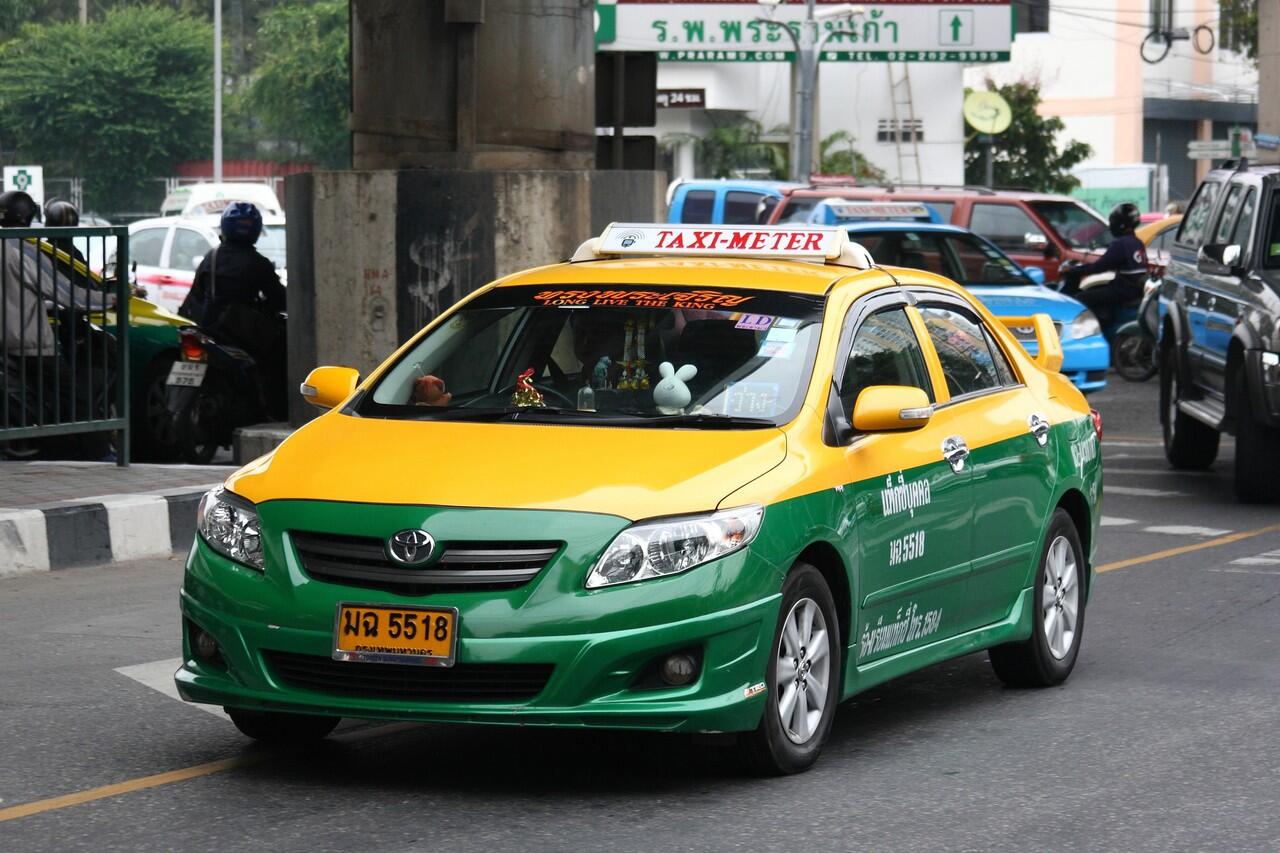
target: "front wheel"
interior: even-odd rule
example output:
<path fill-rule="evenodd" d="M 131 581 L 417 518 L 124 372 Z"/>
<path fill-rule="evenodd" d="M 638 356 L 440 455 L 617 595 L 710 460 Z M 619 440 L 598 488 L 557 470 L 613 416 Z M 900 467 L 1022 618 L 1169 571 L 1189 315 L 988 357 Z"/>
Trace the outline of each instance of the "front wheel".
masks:
<path fill-rule="evenodd" d="M 767 704 L 757 729 L 748 736 L 747 754 L 755 770 L 772 776 L 805 771 L 816 761 L 831 729 L 840 689 L 843 644 L 841 640 L 833 597 L 823 576 L 815 567 L 798 562 L 784 582 L 781 607 L 765 678 Z"/>
<path fill-rule="evenodd" d="M 989 650 L 990 661 L 998 677 L 1009 686 L 1038 687 L 1057 685 L 1066 680 L 1075 665 L 1081 643 L 1085 611 L 1085 560 L 1078 533 L 1069 514 L 1059 507 L 1052 518 L 1035 579 L 1032 635 L 1026 641 L 999 646 Z"/>
<path fill-rule="evenodd" d="M 340 721 L 338 717 L 270 712 L 225 708 L 227 713 L 234 724 L 244 735 L 268 745 L 299 745 L 321 740 L 331 733 Z"/>
<path fill-rule="evenodd" d="M 1234 381 L 1236 402 L 1236 443 L 1234 487 L 1238 501 L 1250 503 L 1265 503 L 1280 500 L 1280 431 L 1258 422 L 1254 414 L 1244 368 L 1236 370 Z"/>
<path fill-rule="evenodd" d="M 1117 333 L 1113 349 L 1115 367 L 1122 378 L 1131 382 L 1145 382 L 1154 376 L 1157 371 L 1154 342 L 1144 335 L 1134 332 Z"/>
<path fill-rule="evenodd" d="M 1181 411 L 1178 405 L 1181 396 L 1183 384 L 1177 350 L 1167 342 L 1160 354 L 1159 362 L 1160 382 L 1160 409 L 1164 450 L 1168 461 L 1175 469 L 1190 470 L 1201 470 L 1209 468 L 1217 457 L 1221 433 Z"/>

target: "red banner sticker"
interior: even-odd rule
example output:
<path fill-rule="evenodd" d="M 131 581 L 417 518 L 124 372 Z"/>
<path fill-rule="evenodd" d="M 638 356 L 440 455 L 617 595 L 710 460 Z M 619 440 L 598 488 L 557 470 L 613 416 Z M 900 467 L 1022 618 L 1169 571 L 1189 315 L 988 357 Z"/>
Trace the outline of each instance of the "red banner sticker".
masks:
<path fill-rule="evenodd" d="M 640 290 L 547 290 L 536 293 L 533 298 L 537 302 L 550 306 L 634 307 L 653 308 L 675 308 L 717 310 L 729 309 L 750 301 L 754 297 L 722 293 L 717 290 L 696 290 L 663 292 Z"/>

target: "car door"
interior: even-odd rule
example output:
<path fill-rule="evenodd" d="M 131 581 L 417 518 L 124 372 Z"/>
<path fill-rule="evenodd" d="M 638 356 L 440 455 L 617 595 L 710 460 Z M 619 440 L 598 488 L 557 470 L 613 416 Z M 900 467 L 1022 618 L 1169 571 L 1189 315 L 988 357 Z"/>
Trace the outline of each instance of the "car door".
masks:
<path fill-rule="evenodd" d="M 1175 238 L 1167 272 L 1167 279 L 1172 280 L 1180 290 L 1185 323 L 1182 342 L 1185 347 L 1185 364 L 1190 369 L 1190 383 L 1203 387 L 1210 387 L 1201 375 L 1205 365 L 1207 288 L 1206 277 L 1198 270 L 1197 253 L 1200 247 L 1210 239 L 1222 183 L 1206 181 L 1197 192 Z"/>
<path fill-rule="evenodd" d="M 170 229 L 166 224 L 138 229 L 129 234 L 129 256 L 130 264 L 136 267 L 136 284 L 146 289 L 149 295 L 157 293 L 165 270 L 162 266 L 162 260 L 169 235 Z"/>
<path fill-rule="evenodd" d="M 1022 267 L 1038 267 L 1045 271 L 1046 281 L 1055 281 L 1057 277 L 1057 253 L 1053 252 L 1054 244 L 1037 221 L 1018 205 L 1011 203 L 976 201 L 970 207 L 968 228 L 990 241 Z M 1047 255 L 1047 249 L 1054 254 L 1052 258 Z"/>
<path fill-rule="evenodd" d="M 967 467 L 952 467 L 944 457 L 944 447 L 950 437 L 945 423 L 929 423 L 916 430 L 855 435 L 845 452 L 858 535 L 858 552 L 851 556 L 857 570 L 859 625 L 852 640 L 859 666 L 955 635 L 965 621 L 964 587 L 968 569 L 972 504 Z M 923 388 L 931 401 L 935 400 L 934 382 L 921 341 L 922 326 L 898 293 L 865 300 L 854 307 L 846 322 L 836 369 L 841 410 L 849 420 L 859 393 L 872 385 L 903 385 Z"/>
<path fill-rule="evenodd" d="M 973 503 L 971 565 L 965 593 L 968 600 L 966 628 L 975 628 L 1008 619 L 1021 591 L 1030 585 L 1042 527 L 1053 492 L 1054 474 L 1050 429 L 1045 410 L 1016 374 L 995 336 L 977 313 L 959 296 L 922 290 L 918 309 L 944 376 L 949 400 L 938 408 L 937 420 L 947 423 L 947 432 L 962 437 L 969 453 L 967 459 Z"/>

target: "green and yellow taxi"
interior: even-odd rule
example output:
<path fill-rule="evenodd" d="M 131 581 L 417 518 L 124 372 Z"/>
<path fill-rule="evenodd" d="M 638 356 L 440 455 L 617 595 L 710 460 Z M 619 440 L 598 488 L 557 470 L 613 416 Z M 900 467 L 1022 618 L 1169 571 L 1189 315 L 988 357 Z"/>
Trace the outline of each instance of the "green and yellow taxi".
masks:
<path fill-rule="evenodd" d="M 1073 671 L 1083 634 L 1101 500 L 1100 421 L 1058 369 L 1062 353 L 1049 317 L 1005 318 L 1040 335 L 1036 359 L 975 298 L 950 280 L 918 270 L 882 268 L 840 228 L 615 223 L 564 263 L 509 275 L 473 293 L 424 329 L 362 380 L 348 367 L 319 367 L 302 384 L 302 395 L 326 412 L 204 497 L 181 591 L 184 662 L 175 679 L 184 699 L 224 706 L 243 733 L 267 741 L 324 737 L 341 717 L 734 733 L 746 756 L 765 772 L 798 772 L 817 760 L 840 701 L 894 677 L 957 656 L 987 649 L 997 676 L 1014 686 L 1058 685 Z"/>

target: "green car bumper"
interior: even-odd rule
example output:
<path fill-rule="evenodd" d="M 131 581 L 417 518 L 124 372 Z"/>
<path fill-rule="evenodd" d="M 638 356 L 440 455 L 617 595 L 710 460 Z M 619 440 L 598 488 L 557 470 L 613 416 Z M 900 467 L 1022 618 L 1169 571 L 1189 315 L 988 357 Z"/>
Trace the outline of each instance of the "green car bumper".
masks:
<path fill-rule="evenodd" d="M 675 576 L 587 591 L 583 583 L 591 564 L 626 522 L 616 517 L 580 513 L 324 504 L 277 500 L 259 506 L 267 570 L 260 572 L 227 560 L 198 538 L 189 555 L 181 598 L 184 627 L 183 665 L 175 676 L 179 692 L 186 700 L 239 708 L 379 719 L 692 731 L 735 731 L 755 729 L 764 707 L 763 680 L 778 614 L 781 572 L 750 548 Z M 312 579 L 289 531 L 353 532 L 380 538 L 421 524 L 441 541 L 492 539 L 495 529 L 514 541 L 557 539 L 559 550 L 533 580 L 513 589 L 431 593 L 415 596 Z M 339 603 L 457 607 L 457 651 L 453 667 L 332 661 L 336 609 Z M 701 662 L 696 680 L 682 687 L 667 687 L 653 676 L 660 660 L 677 651 L 689 651 Z M 219 645 L 213 662 L 193 654 L 193 631 L 209 632 Z"/>

